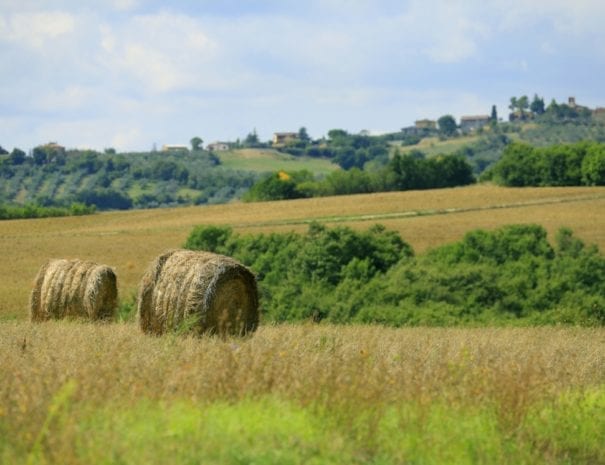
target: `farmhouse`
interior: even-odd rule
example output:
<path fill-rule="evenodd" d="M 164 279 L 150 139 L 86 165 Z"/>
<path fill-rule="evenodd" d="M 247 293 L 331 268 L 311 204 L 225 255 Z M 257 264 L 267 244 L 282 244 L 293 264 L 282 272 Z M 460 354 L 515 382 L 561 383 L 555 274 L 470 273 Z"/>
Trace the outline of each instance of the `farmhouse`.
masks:
<path fill-rule="evenodd" d="M 480 128 L 490 123 L 490 119 L 491 119 L 489 115 L 477 115 L 475 116 L 462 116 L 460 122 L 460 128 L 463 132 L 472 131 Z"/>
<path fill-rule="evenodd" d="M 288 142 L 296 141 L 298 138 L 298 133 L 296 132 L 275 132 L 273 136 L 273 144 L 275 145 L 284 144 Z"/>
<path fill-rule="evenodd" d="M 39 146 L 42 149 L 47 152 L 51 152 L 65 154 L 66 150 L 66 148 L 56 142 L 49 142 L 49 143 Z"/>
<path fill-rule="evenodd" d="M 426 129 L 433 130 L 437 129 L 437 123 L 435 120 L 423 119 L 415 121 L 415 127 L 418 129 Z"/>
<path fill-rule="evenodd" d="M 229 144 L 224 142 L 215 141 L 207 145 L 207 150 L 212 151 L 225 151 L 229 150 Z"/>
<path fill-rule="evenodd" d="M 162 146 L 162 151 L 165 152 L 178 152 L 176 153 L 183 152 L 188 152 L 190 148 L 186 145 L 174 145 L 166 144 Z"/>
<path fill-rule="evenodd" d="M 435 120 L 425 119 L 416 120 L 414 126 L 406 127 L 401 130 L 405 135 L 422 135 L 428 133 L 437 129 L 437 123 Z"/>

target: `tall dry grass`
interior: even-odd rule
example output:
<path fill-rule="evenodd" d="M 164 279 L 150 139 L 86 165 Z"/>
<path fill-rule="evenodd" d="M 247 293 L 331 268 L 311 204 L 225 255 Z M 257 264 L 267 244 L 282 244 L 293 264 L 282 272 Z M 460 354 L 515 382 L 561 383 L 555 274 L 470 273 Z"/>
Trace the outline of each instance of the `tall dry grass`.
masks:
<path fill-rule="evenodd" d="M 580 390 L 605 383 L 605 329 L 546 328 L 524 329 L 387 329 L 381 327 L 291 326 L 261 327 L 254 336 L 244 339 L 223 340 L 215 337 L 191 338 L 167 336 L 160 338 L 143 335 L 133 324 L 101 325 L 50 322 L 42 325 L 27 323 L 0 323 L 0 380 L 0 418 L 21 441 L 31 441 L 47 414 L 50 399 L 68 382 L 76 386 L 72 401 L 101 406 L 109 402 L 133 403 L 143 398 L 167 401 L 181 399 L 202 403 L 220 400 L 232 401 L 274 395 L 301 405 L 321 405 L 331 409 L 342 407 L 342 412 L 369 409 L 376 412 L 389 405 L 411 401 L 422 405 L 440 401 L 459 406 L 489 403 L 499 410 L 504 421 L 514 425 L 533 402 L 554 398 L 570 389 Z"/>

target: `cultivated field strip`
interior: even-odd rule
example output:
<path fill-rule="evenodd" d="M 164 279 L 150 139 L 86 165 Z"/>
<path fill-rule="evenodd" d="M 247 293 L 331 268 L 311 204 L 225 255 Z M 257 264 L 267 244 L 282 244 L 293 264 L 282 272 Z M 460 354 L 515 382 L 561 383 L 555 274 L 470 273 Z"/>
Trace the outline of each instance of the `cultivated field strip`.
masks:
<path fill-rule="evenodd" d="M 302 219 L 292 219 L 276 220 L 264 222 L 232 224 L 233 228 L 243 228 L 265 226 L 300 225 L 306 225 L 316 222 L 327 224 L 334 223 L 349 223 L 353 222 L 357 223 L 365 221 L 377 221 L 398 219 L 413 218 L 423 216 L 434 216 L 460 213 L 477 212 L 505 209 L 512 209 L 544 205 L 560 204 L 565 203 L 583 203 L 594 200 L 605 200 L 605 194 L 599 195 L 582 196 L 567 198 L 553 198 L 514 203 L 471 207 L 418 210 L 413 210 L 400 212 L 377 214 L 367 214 L 332 216 L 319 216 Z"/>

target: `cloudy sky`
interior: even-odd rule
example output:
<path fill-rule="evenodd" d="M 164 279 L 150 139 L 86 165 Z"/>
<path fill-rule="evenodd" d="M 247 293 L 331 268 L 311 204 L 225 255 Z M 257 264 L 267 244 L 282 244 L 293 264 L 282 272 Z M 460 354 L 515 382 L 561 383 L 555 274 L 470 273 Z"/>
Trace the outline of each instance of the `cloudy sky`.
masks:
<path fill-rule="evenodd" d="M 45 142 L 56 141 L 70 148 L 149 150 L 155 144 L 186 144 L 196 135 L 206 142 L 243 138 L 255 128 L 262 140 L 268 140 L 274 131 L 295 131 L 303 125 L 312 137 L 321 137 L 330 129 L 395 131 L 425 117 L 436 119 L 443 115 L 487 114 L 494 103 L 503 117 L 510 97 L 537 93 L 547 100 L 565 101 L 569 95 L 587 106 L 605 106 L 605 2 L 601 0 L 227 0 L 47 0 L 0 0 L 0 145 L 10 150 L 15 146 L 26 150 Z"/>

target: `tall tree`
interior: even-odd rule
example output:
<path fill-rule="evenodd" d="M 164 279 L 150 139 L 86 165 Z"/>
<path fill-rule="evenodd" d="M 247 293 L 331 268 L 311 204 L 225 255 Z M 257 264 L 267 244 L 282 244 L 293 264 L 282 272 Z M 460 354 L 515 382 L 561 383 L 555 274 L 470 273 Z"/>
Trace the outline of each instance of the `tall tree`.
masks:
<path fill-rule="evenodd" d="M 259 140 L 256 129 L 254 128 L 253 132 L 248 134 L 244 142 L 244 145 L 251 147 L 253 147 L 259 144 Z"/>
<path fill-rule="evenodd" d="M 9 157 L 10 160 L 13 165 L 19 165 L 24 163 L 26 158 L 26 153 L 18 148 L 14 148 Z"/>
<path fill-rule="evenodd" d="M 35 147 L 33 151 L 33 155 L 34 163 L 37 165 L 43 165 L 47 163 L 48 161 L 48 156 L 46 152 L 43 148 L 39 147 Z"/>
<path fill-rule="evenodd" d="M 529 109 L 529 101 L 528 96 L 524 95 L 517 100 L 517 104 L 518 108 L 521 113 L 521 115 L 524 115 L 524 111 L 528 109 Z"/>
<path fill-rule="evenodd" d="M 202 149 L 202 145 L 203 141 L 200 137 L 196 136 L 190 140 L 192 151 L 197 151 Z"/>
<path fill-rule="evenodd" d="M 301 127 L 298 132 L 298 139 L 303 142 L 305 142 L 305 143 L 310 141 L 310 138 L 305 127 Z"/>
<path fill-rule="evenodd" d="M 457 126 L 456 121 L 453 116 L 449 115 L 444 115 L 438 119 L 438 123 L 439 131 L 442 135 L 447 136 L 451 136 L 455 134 L 457 130 Z"/>
<path fill-rule="evenodd" d="M 545 104 L 544 99 L 539 97 L 535 94 L 532 101 L 530 105 L 530 110 L 534 113 L 538 115 L 544 114 L 545 110 Z"/>
<path fill-rule="evenodd" d="M 492 123 L 497 123 L 498 118 L 496 105 L 492 105 L 491 114 L 490 119 Z"/>

